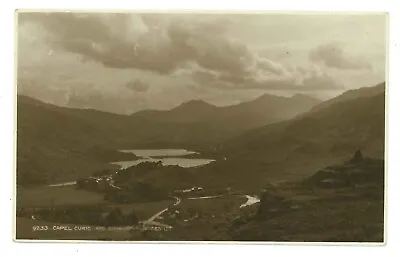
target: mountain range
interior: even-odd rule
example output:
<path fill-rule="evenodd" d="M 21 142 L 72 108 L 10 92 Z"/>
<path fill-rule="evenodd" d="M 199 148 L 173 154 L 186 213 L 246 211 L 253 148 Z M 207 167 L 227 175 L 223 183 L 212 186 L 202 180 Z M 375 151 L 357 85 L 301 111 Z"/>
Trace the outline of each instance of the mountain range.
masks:
<path fill-rule="evenodd" d="M 226 176 L 227 168 L 221 168 L 221 164 L 230 167 L 263 170 L 267 166 L 268 174 L 273 168 L 290 169 L 299 162 L 315 164 L 343 156 L 357 148 L 361 148 L 371 154 L 382 156 L 384 148 L 384 101 L 384 83 L 377 86 L 350 91 L 325 102 L 303 95 L 296 95 L 292 97 L 283 97 L 271 95 L 264 95 L 252 101 L 230 106 L 218 107 L 199 100 L 193 100 L 167 111 L 146 110 L 129 115 L 121 115 L 88 109 L 74 109 L 47 104 L 26 96 L 18 95 L 17 103 L 17 183 L 28 185 L 60 181 L 90 174 L 95 170 L 113 167 L 106 162 L 115 160 L 132 159 L 136 156 L 117 152 L 116 149 L 150 148 L 185 148 L 228 156 L 227 161 L 222 164 L 218 162 L 202 167 L 207 170 L 221 169 L 225 172 L 216 172 L 211 176 Z M 263 163 L 264 166 L 253 167 L 248 163 Z M 319 161 L 309 161 L 311 157 Z M 237 176 L 229 176 L 233 179 Z"/>
<path fill-rule="evenodd" d="M 204 183 L 211 181 L 217 182 L 222 180 L 233 187 L 243 187 L 245 183 L 248 189 L 260 187 L 272 181 L 277 181 L 300 178 L 311 174 L 319 168 L 339 162 L 351 155 L 357 150 L 361 150 L 365 155 L 373 158 L 384 159 L 385 149 L 385 84 L 375 86 L 347 92 L 343 94 L 316 106 L 311 110 L 291 119 L 252 129 L 224 142 L 219 149 L 220 154 L 224 154 L 226 161 L 208 165 L 207 170 L 204 166 Z"/>
<path fill-rule="evenodd" d="M 161 122 L 194 123 L 205 123 L 220 127 L 232 129 L 236 131 L 253 128 L 264 125 L 292 118 L 299 114 L 307 111 L 320 102 L 320 100 L 301 94 L 297 94 L 292 97 L 284 97 L 273 95 L 265 94 L 253 100 L 234 105 L 219 107 L 210 104 L 201 100 L 194 100 L 184 103 L 173 109 L 166 111 L 147 110 L 135 113 L 131 117 L 140 117 L 149 120 Z"/>
<path fill-rule="evenodd" d="M 384 84 L 380 84 L 372 87 L 349 91 L 339 96 L 317 105 L 308 112 L 291 119 L 268 126 L 263 126 L 245 133 L 227 142 L 226 144 L 230 151 L 237 153 L 244 145 L 248 145 L 248 150 L 259 152 L 271 146 L 277 144 L 290 146 L 291 152 L 309 152 L 317 155 L 321 150 L 325 150 L 335 152 L 339 152 L 349 147 L 350 152 L 343 153 L 346 155 L 354 151 L 351 147 L 367 148 L 367 153 L 369 144 L 377 140 L 384 141 L 385 103 L 385 91 Z M 368 153 L 382 157 L 383 153 L 383 149 L 376 150 L 373 146 Z"/>

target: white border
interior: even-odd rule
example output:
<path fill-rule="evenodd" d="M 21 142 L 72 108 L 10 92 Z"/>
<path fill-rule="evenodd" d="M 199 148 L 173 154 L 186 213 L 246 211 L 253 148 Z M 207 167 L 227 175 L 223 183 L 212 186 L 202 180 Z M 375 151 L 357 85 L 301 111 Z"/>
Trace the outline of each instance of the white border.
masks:
<path fill-rule="evenodd" d="M 231 254 L 239 256 L 261 253 L 261 255 L 272 254 L 277 254 L 281 255 L 290 254 L 318 256 L 322 253 L 326 256 L 336 256 L 340 254 L 351 255 L 357 253 L 367 256 L 379 256 L 383 254 L 394 254 L 397 245 L 395 241 L 398 230 L 398 206 L 394 197 L 398 187 L 395 183 L 399 177 L 398 172 L 395 168 L 399 165 L 396 158 L 396 148 L 399 144 L 398 127 L 400 120 L 395 117 L 399 101 L 394 100 L 399 91 L 399 79 L 397 69 L 399 65 L 399 33 L 400 24 L 399 5 L 396 0 L 362 1 L 339 0 L 326 2 L 306 0 L 298 1 L 280 0 L 274 3 L 248 0 L 244 1 L 220 1 L 212 0 L 192 1 L 172 0 L 164 1 L 147 0 L 129 5 L 126 1 L 115 0 L 111 1 L 96 1 L 95 6 L 92 1 L 70 0 L 65 2 L 40 0 L 32 1 L 25 0 L 2 4 L 1 23 L 3 36 L 1 41 L 2 73 L 2 79 L 0 95 L 1 131 L 1 151 L 0 158 L 4 180 L 1 186 L 2 206 L 8 206 L 7 210 L 2 210 L 1 229 L 2 235 L 1 242 L 9 243 L 0 250 L 8 253 L 7 248 L 18 254 L 37 254 L 43 256 L 52 256 L 56 255 L 69 256 L 73 253 L 87 255 L 89 250 L 92 254 L 114 255 L 128 253 L 135 255 L 141 254 L 173 255 L 180 255 L 203 256 L 207 254 L 224 255 Z M 21 9 L 41 8 L 49 9 L 108 9 L 117 10 L 126 9 L 131 10 L 135 9 L 190 10 L 196 9 L 205 10 L 220 10 L 243 11 L 264 9 L 268 10 L 297 11 L 343 11 L 390 12 L 390 43 L 388 59 L 390 65 L 387 69 L 389 73 L 387 101 L 389 110 L 388 131 L 388 159 L 387 164 L 389 171 L 387 178 L 387 199 L 390 203 L 386 217 L 388 223 L 386 247 L 344 246 L 310 246 L 306 244 L 293 246 L 271 245 L 266 246 L 258 244 L 246 245 L 209 244 L 198 247 L 188 244 L 116 244 L 97 244 L 87 243 L 81 244 L 61 243 L 12 243 L 12 237 L 13 225 L 8 218 L 12 218 L 13 176 L 14 150 L 13 152 L 14 134 L 13 110 L 14 90 L 13 86 L 14 78 L 14 12 L 16 8 Z"/>

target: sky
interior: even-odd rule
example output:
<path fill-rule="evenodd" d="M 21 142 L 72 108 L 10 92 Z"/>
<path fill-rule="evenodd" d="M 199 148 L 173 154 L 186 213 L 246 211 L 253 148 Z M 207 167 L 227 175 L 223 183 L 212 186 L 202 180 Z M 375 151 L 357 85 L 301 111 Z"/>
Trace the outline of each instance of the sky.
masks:
<path fill-rule="evenodd" d="M 115 113 L 128 114 L 145 109 L 170 109 L 192 99 L 200 99 L 218 106 L 230 105 L 254 99 L 264 94 L 288 96 L 300 93 L 323 99 L 328 99 L 351 89 L 375 85 L 385 80 L 386 46 L 386 16 L 382 14 L 359 14 L 243 13 L 239 14 L 207 13 L 84 13 L 71 12 L 35 13 L 19 12 L 17 22 L 17 89 L 19 94 L 27 95 L 52 104 L 77 108 L 92 108 Z"/>

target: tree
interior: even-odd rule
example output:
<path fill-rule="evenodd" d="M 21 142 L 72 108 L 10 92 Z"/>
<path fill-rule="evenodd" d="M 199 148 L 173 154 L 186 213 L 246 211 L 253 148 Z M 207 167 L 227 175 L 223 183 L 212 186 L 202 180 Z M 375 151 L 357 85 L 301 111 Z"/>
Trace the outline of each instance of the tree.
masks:
<path fill-rule="evenodd" d="M 364 161 L 363 160 L 363 156 L 361 150 L 357 150 L 354 155 L 351 161 L 352 163 L 356 163 Z"/>

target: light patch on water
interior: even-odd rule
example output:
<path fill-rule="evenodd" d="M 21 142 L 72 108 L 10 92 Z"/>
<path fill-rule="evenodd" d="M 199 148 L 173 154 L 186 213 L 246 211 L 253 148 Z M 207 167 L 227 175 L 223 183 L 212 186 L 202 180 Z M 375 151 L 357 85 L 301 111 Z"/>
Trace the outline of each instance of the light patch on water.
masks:
<path fill-rule="evenodd" d="M 211 199 L 216 198 L 221 196 L 223 195 L 216 195 L 212 196 L 205 196 L 199 197 L 187 198 L 190 200 L 206 199 Z"/>
<path fill-rule="evenodd" d="M 132 149 L 130 150 L 118 150 L 121 152 L 128 153 L 132 153 L 141 158 L 140 160 L 112 162 L 117 165 L 118 165 L 123 169 L 133 166 L 137 165 L 143 162 L 161 162 L 163 166 L 176 165 L 185 168 L 195 167 L 208 164 L 216 160 L 208 159 L 184 158 L 185 155 L 200 154 L 196 152 L 183 149 Z"/>
<path fill-rule="evenodd" d="M 247 197 L 247 202 L 241 205 L 240 204 L 240 208 L 244 208 L 245 207 L 250 206 L 259 202 L 260 202 L 260 199 L 256 197 L 248 195 L 245 195 L 246 199 Z"/>
<path fill-rule="evenodd" d="M 194 154 L 198 154 L 197 152 L 191 151 L 184 149 L 134 149 L 130 150 L 120 150 L 121 152 L 128 153 L 132 153 L 139 157 L 148 157 L 167 156 L 182 156 Z"/>
<path fill-rule="evenodd" d="M 76 181 L 70 181 L 72 182 L 68 182 L 56 184 L 47 185 L 50 187 L 54 187 L 65 186 L 75 185 L 76 183 Z"/>
<path fill-rule="evenodd" d="M 160 161 L 161 162 L 163 166 L 168 166 L 175 165 L 179 166 L 183 168 L 187 168 L 199 166 L 208 164 L 216 160 L 206 159 L 199 159 L 177 158 L 163 158 L 159 159 L 151 158 L 145 158 L 147 159 L 142 159 L 131 161 L 125 161 L 115 162 L 111 163 L 114 164 L 118 165 L 123 169 L 133 166 L 135 166 L 143 162 L 156 162 Z"/>

